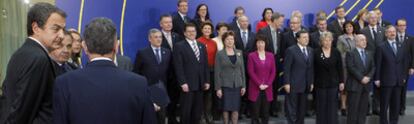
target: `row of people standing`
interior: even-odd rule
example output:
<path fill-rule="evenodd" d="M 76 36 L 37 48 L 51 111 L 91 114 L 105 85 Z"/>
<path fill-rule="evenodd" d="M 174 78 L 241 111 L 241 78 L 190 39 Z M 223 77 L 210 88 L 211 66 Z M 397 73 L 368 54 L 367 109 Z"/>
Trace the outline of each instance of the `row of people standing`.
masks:
<path fill-rule="evenodd" d="M 263 16 L 266 23 L 261 22 L 262 28 L 258 30 L 257 37 L 262 36 L 266 44 L 264 49 L 274 55 L 275 67 L 284 66 L 284 82 L 284 87 L 289 93 L 286 102 L 288 107 L 287 116 L 290 122 L 299 122 L 303 121 L 304 113 L 303 109 L 306 93 L 313 90 L 313 85 L 315 85 L 317 103 L 317 115 L 332 113 L 337 109 L 320 110 L 324 108 L 318 107 L 327 101 L 325 100 L 335 101 L 334 89 L 341 91 L 341 109 L 346 109 L 345 95 L 345 85 L 352 85 L 348 81 L 352 72 L 348 72 L 347 60 L 346 55 L 357 48 L 357 36 L 358 32 L 364 33 L 368 44 L 366 56 L 370 56 L 369 52 L 375 52 L 375 47 L 379 46 L 383 41 L 385 36 L 380 34 L 376 34 L 376 28 L 367 28 L 370 27 L 376 27 L 380 30 L 379 33 L 385 33 L 378 25 L 378 13 L 372 12 L 368 15 L 368 27 L 358 20 L 358 25 L 345 19 L 345 8 L 339 7 L 335 9 L 338 18 L 328 25 L 326 18 L 326 13 L 317 19 L 317 24 L 314 29 L 313 33 L 300 32 L 306 29 L 302 25 L 302 17 L 300 12 L 295 12 L 290 20 L 289 27 L 282 30 L 284 15 L 271 11 L 271 9 L 265 9 Z M 204 3 L 197 7 L 197 15 L 202 19 L 194 19 L 196 24 L 193 26 L 187 22 L 193 22 L 186 15 L 188 8 L 188 2 L 184 1 L 178 1 L 178 12 L 174 13 L 172 17 L 162 15 L 160 24 L 164 35 L 162 45 L 172 50 L 173 56 L 174 72 L 177 79 L 177 85 L 172 85 L 173 89 L 178 86 L 181 86 L 176 89 L 182 90 L 174 93 L 186 100 L 181 110 L 182 121 L 196 123 L 201 117 L 196 110 L 210 110 L 208 106 L 200 107 L 201 98 L 206 104 L 213 100 L 208 94 L 212 94 L 210 86 L 217 86 L 217 79 L 213 79 L 213 75 L 217 75 L 216 68 L 218 66 L 216 61 L 222 51 L 226 51 L 227 46 L 226 41 L 223 37 L 229 29 L 234 31 L 234 48 L 238 49 L 242 55 L 244 59 L 244 65 L 248 72 L 249 59 L 250 55 L 255 49 L 256 34 L 251 31 L 248 17 L 243 15 L 244 10 L 240 8 L 235 9 L 236 21 L 229 26 L 224 26 L 224 23 L 220 23 L 215 27 L 219 35 L 215 38 L 211 39 L 213 25 L 205 22 L 212 22 L 208 17 L 208 7 Z M 304 53 L 302 48 L 298 50 L 305 57 L 305 63 L 300 67 L 294 67 L 286 66 L 287 64 L 298 61 L 296 57 L 301 54 L 293 54 L 288 52 L 297 52 L 294 47 L 305 48 Z M 295 77 L 290 79 L 289 71 L 296 70 L 291 68 L 306 68 L 302 76 Z M 229 110 L 224 114 L 227 122 L 230 117 L 232 121 L 238 121 L 233 117 L 239 114 L 232 109 L 225 108 Z M 186 81 L 187 78 L 192 78 L 192 75 L 202 73 L 209 75 L 205 77 L 198 75 L 196 79 L 200 78 L 196 84 L 186 84 L 191 82 Z M 188 60 L 194 55 L 194 59 L 201 62 L 207 68 L 197 69 L 199 65 L 192 65 L 194 60 Z M 222 97 L 231 92 L 224 93 L 227 89 L 223 90 L 219 87 L 215 94 Z M 370 82 L 373 75 L 366 74 L 367 79 L 355 81 L 359 82 Z M 325 84 L 321 81 L 314 82 L 314 81 L 328 79 L 336 83 L 330 84 Z M 296 79 L 306 77 L 301 83 L 305 85 L 297 85 Z M 230 88 L 239 88 L 241 96 L 243 88 L 236 85 Z M 252 78 L 249 73 L 245 74 L 246 81 Z M 265 95 L 268 101 L 272 101 L 266 91 Z M 251 89 L 249 83 L 246 83 L 247 92 Z M 196 85 L 196 92 L 188 89 L 193 89 L 191 85 Z M 276 85 L 282 85 L 278 83 L 274 83 L 271 89 L 275 89 Z M 317 73 L 321 73 L 323 77 L 313 76 Z M 198 35 L 200 43 L 194 43 Z M 329 108 L 335 108 L 335 105 L 329 104 Z M 229 60 L 239 62 L 234 57 Z M 259 91 L 259 99 L 264 94 Z M 335 121 L 337 117 L 332 117 L 330 121 Z M 273 95 L 271 99 L 276 99 L 277 95 Z M 173 103 L 172 107 L 176 109 L 177 106 Z M 365 34 L 364 29 L 371 32 Z M 208 114 L 205 114 L 203 118 L 208 118 Z M 259 90 L 266 86 L 260 85 Z M 240 108 L 242 111 L 243 105 L 242 101 Z M 182 43 L 179 41 L 188 41 L 189 45 L 186 42 Z M 324 74 L 335 75 L 337 76 L 328 76 Z M 224 101 L 223 106 L 229 103 Z M 206 57 L 204 62 L 203 52 Z M 331 30 L 334 33 L 326 33 Z M 197 107 L 187 108 L 193 105 Z M 361 20 L 366 17 L 360 16 Z M 248 97 L 250 101 L 255 100 Z M 191 50 L 184 47 L 191 47 Z M 185 70 L 190 68 L 195 70 Z M 272 82 L 277 82 L 275 78 Z M 171 85 L 170 81 L 166 85 Z M 296 114 L 301 119 L 297 119 Z M 279 68 L 277 73 L 281 72 Z M 202 92 L 203 89 L 208 92 Z M 252 114 L 258 114 L 253 111 Z M 370 39 L 373 34 L 374 38 Z M 362 45 L 358 46 L 363 49 Z M 383 20 L 381 24 L 385 24 Z M 191 30 L 195 27 L 195 31 Z M 330 67 L 325 71 L 326 67 Z M 297 91 L 297 88 L 302 89 Z"/>

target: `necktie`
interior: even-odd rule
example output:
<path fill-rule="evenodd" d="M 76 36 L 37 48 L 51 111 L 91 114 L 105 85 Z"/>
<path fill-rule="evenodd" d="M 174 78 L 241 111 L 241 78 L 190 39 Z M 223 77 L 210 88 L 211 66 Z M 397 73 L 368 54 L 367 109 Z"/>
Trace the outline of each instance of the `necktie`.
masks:
<path fill-rule="evenodd" d="M 183 20 L 186 24 L 188 20 L 187 21 L 187 16 L 183 16 Z"/>
<path fill-rule="evenodd" d="M 364 51 L 365 50 L 361 50 L 360 54 L 361 52 L 361 59 L 363 63 L 364 66 L 366 66 L 366 55 Z"/>
<path fill-rule="evenodd" d="M 159 65 L 161 62 L 161 56 L 159 52 L 160 52 L 160 49 L 158 48 L 155 49 L 156 54 L 156 58 Z"/>
<path fill-rule="evenodd" d="M 371 28 L 372 30 L 373 36 L 372 36 L 375 41 L 376 39 L 377 33 L 375 29 L 376 28 Z"/>
<path fill-rule="evenodd" d="M 200 53 L 196 43 L 196 42 L 195 40 L 192 44 L 193 50 L 198 61 L 200 60 Z"/>
<path fill-rule="evenodd" d="M 392 48 L 395 55 L 397 54 L 397 48 L 395 40 L 393 43 L 392 41 Z"/>
<path fill-rule="evenodd" d="M 276 31 L 273 30 L 272 33 L 273 45 L 274 49 L 274 53 L 276 54 L 278 49 L 277 44 L 277 35 Z"/>
<path fill-rule="evenodd" d="M 173 48 L 172 39 L 172 34 L 170 33 L 166 33 L 166 37 L 169 45 L 172 51 Z"/>
<path fill-rule="evenodd" d="M 242 34 L 243 35 L 242 38 L 244 46 L 246 46 L 247 42 L 247 32 L 245 31 L 243 31 Z"/>
<path fill-rule="evenodd" d="M 306 60 L 308 60 L 308 55 L 306 49 L 307 48 L 302 48 L 302 51 L 304 55 Z"/>
<path fill-rule="evenodd" d="M 404 42 L 404 36 L 402 35 L 400 35 L 400 43 Z"/>

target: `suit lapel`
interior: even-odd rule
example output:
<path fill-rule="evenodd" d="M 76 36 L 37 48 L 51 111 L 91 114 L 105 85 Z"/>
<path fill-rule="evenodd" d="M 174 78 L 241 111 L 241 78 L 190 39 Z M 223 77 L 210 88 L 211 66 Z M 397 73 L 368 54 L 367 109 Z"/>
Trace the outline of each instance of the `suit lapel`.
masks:
<path fill-rule="evenodd" d="M 158 64 L 158 62 L 155 54 L 151 46 L 147 49 L 147 52 L 150 52 L 147 54 L 151 57 L 150 58 L 153 62 Z"/>

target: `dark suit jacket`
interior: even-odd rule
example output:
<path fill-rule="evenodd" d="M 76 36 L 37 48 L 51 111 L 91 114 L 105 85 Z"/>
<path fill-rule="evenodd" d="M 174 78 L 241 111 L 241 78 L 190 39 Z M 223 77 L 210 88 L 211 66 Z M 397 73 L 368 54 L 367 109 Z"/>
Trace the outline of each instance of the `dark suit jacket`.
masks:
<path fill-rule="evenodd" d="M 182 37 L 184 37 L 184 29 L 185 23 L 183 19 L 178 12 L 174 12 L 172 15 L 173 27 L 172 31 L 178 34 Z M 186 19 L 187 17 L 187 23 L 190 22 L 191 22 L 191 20 L 188 16 L 187 14 Z M 202 32 L 198 32 L 196 33 L 200 33 Z"/>
<path fill-rule="evenodd" d="M 42 47 L 42 46 L 35 41 L 29 38 L 27 38 L 25 42 L 12 56 L 9 62 L 5 79 L 3 83 L 3 94 L 5 98 L 4 105 L 2 105 L 4 109 L 1 113 L 2 118 L 0 123 L 23 124 L 49 124 L 52 120 L 52 89 L 56 74 L 53 63 L 48 54 Z"/>
<path fill-rule="evenodd" d="M 371 30 L 368 25 L 367 27 L 366 27 L 362 29 L 361 28 L 361 33 L 365 35 L 366 37 L 367 43 L 367 47 L 366 49 L 370 51 L 375 52 L 376 47 L 377 47 L 383 43 L 384 43 L 385 39 L 386 39 L 385 36 L 385 28 L 381 27 L 377 27 L 377 32 L 376 39 L 373 39 L 372 35 L 371 34 Z"/>
<path fill-rule="evenodd" d="M 171 48 L 173 48 L 176 43 L 183 40 L 181 36 L 178 34 L 174 32 L 171 32 L 172 42 L 173 46 L 170 46 L 167 40 L 165 35 L 162 33 L 162 37 L 163 35 L 162 40 L 161 47 L 169 49 L 171 52 Z"/>
<path fill-rule="evenodd" d="M 378 24 L 382 27 L 385 27 L 393 24 L 385 20 L 382 20 L 382 23 Z"/>
<path fill-rule="evenodd" d="M 117 66 L 118 68 L 128 71 L 132 71 L 133 67 L 133 65 L 130 58 L 126 56 L 123 56 L 119 54 L 116 55 Z"/>
<path fill-rule="evenodd" d="M 207 60 L 207 53 L 206 48 L 203 44 L 199 43 L 197 43 L 197 44 L 199 48 L 200 56 L 200 60 L 198 61 L 193 50 L 188 42 L 189 41 L 182 41 L 178 43 L 177 43 L 173 52 L 173 59 L 175 72 L 178 83 L 180 86 L 186 83 L 189 87 L 190 91 L 197 91 L 202 90 L 203 87 L 205 83 L 209 83 L 209 75 L 210 77 L 209 72 Z"/>
<path fill-rule="evenodd" d="M 266 46 L 266 50 L 271 52 L 274 53 L 275 53 L 274 46 L 273 48 L 274 44 L 271 32 L 271 30 L 270 26 L 266 26 L 268 27 L 263 28 L 258 31 L 258 34 L 261 34 L 265 36 L 267 40 L 268 45 Z M 282 33 L 278 28 L 277 31 L 277 45 L 278 49 L 276 53 L 279 54 L 281 54 L 282 38 Z"/>
<path fill-rule="evenodd" d="M 401 44 L 397 42 L 397 55 L 394 54 L 391 44 L 384 40 L 384 44 L 380 45 L 377 49 L 375 57 L 376 61 L 376 71 L 375 80 L 379 80 L 381 83 L 380 87 L 381 86 L 403 86 L 404 82 L 407 78 L 408 72 L 409 60 L 407 47 L 405 47 Z"/>
<path fill-rule="evenodd" d="M 283 58 L 284 58 L 284 57 L 286 54 L 286 50 L 290 47 L 297 44 L 297 39 L 295 38 L 293 33 L 295 33 L 291 30 L 288 31 L 283 33 L 282 36 L 281 45 L 280 52 Z"/>
<path fill-rule="evenodd" d="M 316 88 L 334 88 L 338 87 L 339 83 L 343 83 L 344 76 L 343 73 L 342 58 L 340 52 L 335 48 L 331 48 L 331 51 L 330 56 L 328 59 L 323 53 L 323 52 L 322 48 L 316 48 L 318 49 L 314 49 L 314 64 L 315 82 L 314 84 Z"/>
<path fill-rule="evenodd" d="M 337 36 L 339 36 L 343 34 L 344 34 L 343 30 L 338 20 L 339 19 L 336 19 L 332 21 L 328 26 L 328 30 L 332 32 Z"/>
<path fill-rule="evenodd" d="M 243 42 L 240 30 L 236 30 L 238 31 L 235 31 L 235 45 L 236 49 L 242 50 L 244 53 L 246 57 L 248 55 L 246 54 L 250 52 L 254 49 L 255 43 L 255 34 L 249 30 L 247 34 L 248 34 L 248 40 L 246 46 L 243 44 Z"/>
<path fill-rule="evenodd" d="M 285 82 L 286 84 L 290 84 L 291 92 L 296 93 L 301 93 L 308 92 L 310 88 L 310 85 L 313 84 L 314 78 L 314 68 L 313 51 L 311 47 L 306 47 L 308 54 L 308 60 L 306 60 L 304 55 L 302 51 L 298 45 L 295 45 L 290 47 L 286 50 L 286 54 L 284 64 L 284 76 Z"/>
<path fill-rule="evenodd" d="M 231 30 L 235 32 L 236 31 L 240 30 L 237 24 L 237 19 L 239 18 L 235 17 L 231 20 L 233 21 L 230 23 L 230 29 L 228 30 Z M 248 30 L 251 31 L 251 24 L 248 25 Z"/>
<path fill-rule="evenodd" d="M 355 92 L 359 92 L 363 90 L 369 91 L 369 88 L 370 84 L 362 84 L 361 82 L 364 76 L 370 77 L 372 82 L 375 71 L 374 53 L 373 55 L 373 53 L 367 50 L 365 50 L 366 56 L 366 66 L 364 66 L 364 65 L 358 50 L 354 49 L 355 50 L 349 51 L 346 55 L 346 66 L 348 74 L 347 79 L 345 86 L 346 90 L 349 91 Z"/>
<path fill-rule="evenodd" d="M 171 62 L 171 51 L 165 48 L 161 48 L 161 63 L 158 64 L 156 57 L 151 46 L 149 46 L 145 48 L 137 51 L 136 60 L 133 72 L 144 76 L 147 78 L 149 85 L 157 84 L 160 80 L 161 81 L 166 84 L 168 83 L 168 80 L 167 80 Z"/>
<path fill-rule="evenodd" d="M 92 123 L 101 124 L 152 124 L 156 123 L 154 107 L 148 94 L 147 82 L 145 78 L 134 73 L 117 68 L 112 61 L 104 60 L 96 60 L 88 64 L 86 68 L 70 72 L 67 73 L 57 78 L 54 88 L 53 100 L 54 104 L 53 105 L 54 113 L 53 118 L 55 124 L 94 124 Z"/>

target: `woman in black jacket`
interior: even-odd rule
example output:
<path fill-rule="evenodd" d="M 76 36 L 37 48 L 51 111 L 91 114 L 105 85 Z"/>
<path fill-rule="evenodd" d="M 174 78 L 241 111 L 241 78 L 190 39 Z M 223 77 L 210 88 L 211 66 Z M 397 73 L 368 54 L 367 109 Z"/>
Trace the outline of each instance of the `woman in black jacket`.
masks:
<path fill-rule="evenodd" d="M 333 38 L 332 33 L 328 32 L 324 33 L 320 36 L 321 48 L 315 49 L 314 56 L 314 64 L 315 82 L 314 82 L 316 97 L 316 124 L 338 124 L 338 86 L 341 91 L 344 89 L 343 76 L 343 72 L 341 54 L 336 48 L 332 47 L 332 42 Z"/>

